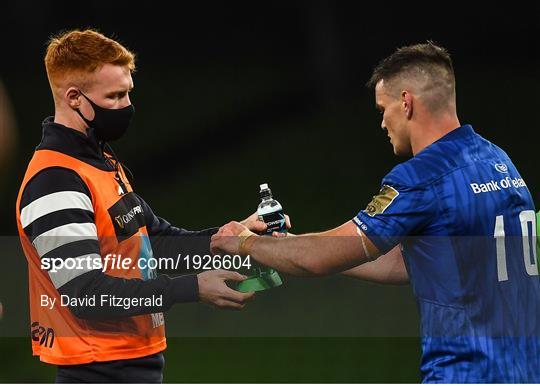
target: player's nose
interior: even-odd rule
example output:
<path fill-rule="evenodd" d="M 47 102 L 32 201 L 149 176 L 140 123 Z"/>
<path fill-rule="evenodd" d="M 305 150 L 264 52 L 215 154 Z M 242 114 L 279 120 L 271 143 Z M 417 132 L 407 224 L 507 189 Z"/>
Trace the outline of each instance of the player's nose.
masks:
<path fill-rule="evenodd" d="M 125 101 L 124 100 L 125 106 L 122 107 L 125 107 L 131 105 L 131 102 L 129 94 L 126 94 Z"/>

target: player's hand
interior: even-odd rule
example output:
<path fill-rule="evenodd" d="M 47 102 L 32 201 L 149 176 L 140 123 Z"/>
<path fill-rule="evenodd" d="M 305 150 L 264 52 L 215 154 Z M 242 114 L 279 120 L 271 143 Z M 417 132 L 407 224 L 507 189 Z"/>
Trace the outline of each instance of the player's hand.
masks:
<path fill-rule="evenodd" d="M 273 237 L 284 237 L 291 236 L 294 235 L 289 232 L 286 233 L 274 231 L 272 234 Z M 290 230 L 291 226 L 291 224 L 289 216 L 285 214 L 286 224 L 287 231 L 288 230 Z"/>
<path fill-rule="evenodd" d="M 255 212 L 244 220 L 239 222 L 246 227 L 251 231 L 255 233 L 260 234 L 266 231 L 267 226 L 264 222 L 259 219 L 257 212 Z M 287 229 L 291 229 L 291 224 L 289 216 L 285 214 L 286 224 Z M 273 235 L 277 234 L 277 232 L 274 232 Z"/>
<path fill-rule="evenodd" d="M 242 238 L 238 236 L 242 233 L 247 237 L 249 234 L 256 235 L 249 231 L 247 227 L 238 222 L 232 221 L 220 228 L 218 232 L 211 237 L 210 249 L 213 254 L 225 254 L 236 255 L 240 254 L 240 245 Z"/>
<path fill-rule="evenodd" d="M 259 220 L 257 212 L 255 212 L 239 223 L 243 225 L 251 231 L 259 234 L 265 232 L 267 228 L 267 226 L 263 221 Z"/>
<path fill-rule="evenodd" d="M 244 307 L 246 303 L 253 299 L 255 292 L 243 293 L 234 290 L 227 286 L 226 281 L 241 281 L 246 279 L 247 277 L 237 272 L 229 271 L 228 270 L 213 270 L 202 272 L 197 275 L 199 290 L 199 301 L 211 304 L 224 309 L 240 310 Z"/>

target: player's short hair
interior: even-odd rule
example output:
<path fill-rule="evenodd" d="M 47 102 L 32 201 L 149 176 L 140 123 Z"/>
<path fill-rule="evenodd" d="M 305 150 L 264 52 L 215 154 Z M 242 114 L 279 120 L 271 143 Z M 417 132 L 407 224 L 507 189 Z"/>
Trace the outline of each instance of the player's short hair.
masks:
<path fill-rule="evenodd" d="M 380 62 L 375 68 L 367 86 L 373 88 L 383 79 L 385 86 L 398 92 L 408 87 L 413 87 L 431 110 L 436 111 L 449 106 L 455 106 L 455 79 L 452 61 L 447 50 L 430 41 L 425 43 L 407 46 L 399 48 L 391 55 Z"/>
<path fill-rule="evenodd" d="M 132 73 L 135 69 L 135 54 L 116 41 L 92 29 L 74 30 L 60 33 L 50 38 L 44 59 L 48 78 L 53 90 L 69 80 L 76 81 L 82 86 L 87 76 L 106 64 L 110 64 L 128 67 Z"/>

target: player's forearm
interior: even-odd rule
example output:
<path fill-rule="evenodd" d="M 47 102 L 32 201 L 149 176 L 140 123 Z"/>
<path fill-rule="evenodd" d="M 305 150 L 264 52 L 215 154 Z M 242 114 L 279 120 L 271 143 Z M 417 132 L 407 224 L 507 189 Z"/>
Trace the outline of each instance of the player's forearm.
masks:
<path fill-rule="evenodd" d="M 382 271 L 378 270 L 373 266 L 374 262 L 369 262 L 362 265 L 343 272 L 344 275 L 356 278 L 365 281 L 382 284 L 404 285 L 409 283 L 409 279 L 406 272 L 399 272 L 394 270 Z"/>
<path fill-rule="evenodd" d="M 246 241 L 244 250 L 255 260 L 265 265 L 273 268 L 281 272 L 297 276 L 321 276 L 341 272 L 365 261 L 356 254 L 352 255 L 340 247 L 339 238 L 326 236 L 321 234 L 310 234 L 291 237 L 284 237 L 280 238 L 253 236 Z"/>
<path fill-rule="evenodd" d="M 409 283 L 409 278 L 399 246 L 396 247 L 384 255 L 375 260 L 358 266 L 343 272 L 344 275 L 367 281 L 383 284 L 388 284 L 401 285 Z"/>

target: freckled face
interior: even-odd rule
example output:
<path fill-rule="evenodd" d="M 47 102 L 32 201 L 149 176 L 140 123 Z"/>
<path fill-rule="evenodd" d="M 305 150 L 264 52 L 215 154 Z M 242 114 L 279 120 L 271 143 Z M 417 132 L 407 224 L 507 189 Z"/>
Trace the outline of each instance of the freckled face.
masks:
<path fill-rule="evenodd" d="M 85 93 L 94 103 L 101 107 L 111 109 L 119 109 L 127 106 L 131 104 L 129 93 L 133 90 L 133 81 L 131 76 L 131 72 L 127 66 L 119 66 L 110 64 L 106 64 L 93 75 L 93 81 L 91 85 Z M 81 97 L 82 104 L 81 111 L 87 119 L 92 120 L 94 116 L 94 112 L 88 101 Z"/>

